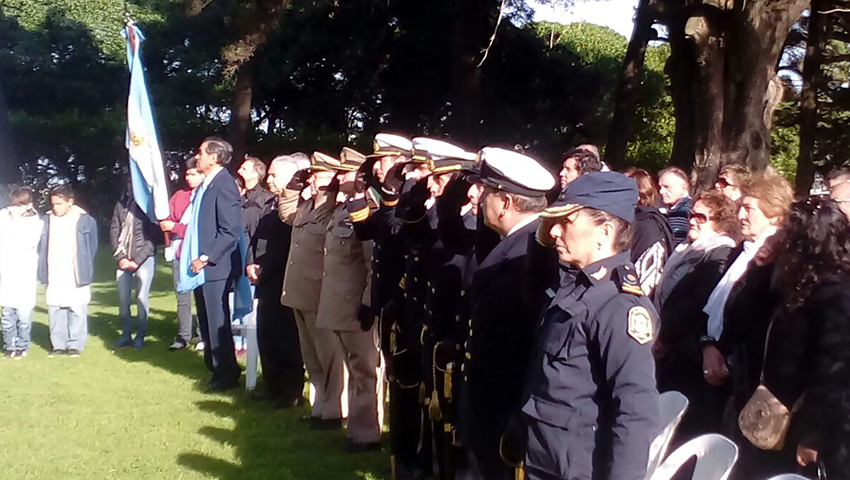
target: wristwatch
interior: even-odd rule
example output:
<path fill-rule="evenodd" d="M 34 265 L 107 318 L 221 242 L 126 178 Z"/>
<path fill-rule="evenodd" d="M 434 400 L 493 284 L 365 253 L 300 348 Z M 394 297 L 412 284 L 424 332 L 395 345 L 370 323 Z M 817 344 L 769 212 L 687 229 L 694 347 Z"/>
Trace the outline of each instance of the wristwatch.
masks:
<path fill-rule="evenodd" d="M 200 260 L 204 263 L 208 263 L 209 261 L 209 256 L 205 254 L 203 254 L 199 256 L 199 260 Z"/>

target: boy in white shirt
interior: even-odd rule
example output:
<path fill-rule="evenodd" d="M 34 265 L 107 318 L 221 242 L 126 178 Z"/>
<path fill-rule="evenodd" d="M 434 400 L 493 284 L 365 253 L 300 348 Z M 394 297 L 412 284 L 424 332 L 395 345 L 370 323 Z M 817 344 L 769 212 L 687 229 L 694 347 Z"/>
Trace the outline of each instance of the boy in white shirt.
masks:
<path fill-rule="evenodd" d="M 13 188 L 10 194 L 10 205 L 0 211 L 0 304 L 2 311 L 1 321 L 5 355 L 10 358 L 19 359 L 27 356 L 27 351 L 29 346 L 33 312 L 36 300 L 38 257 L 38 248 L 43 228 L 43 222 L 33 207 L 31 189 L 24 187 Z"/>

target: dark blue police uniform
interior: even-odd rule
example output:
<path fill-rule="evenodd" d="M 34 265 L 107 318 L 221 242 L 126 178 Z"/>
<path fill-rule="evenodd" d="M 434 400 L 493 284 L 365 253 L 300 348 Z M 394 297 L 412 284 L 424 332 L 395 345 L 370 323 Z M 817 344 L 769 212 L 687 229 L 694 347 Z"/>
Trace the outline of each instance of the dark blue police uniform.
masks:
<path fill-rule="evenodd" d="M 576 274 L 575 282 L 563 282 L 554 294 L 548 310 L 538 328 L 521 410 L 526 435 L 525 466 L 528 478 L 535 479 L 639 480 L 645 476 L 650 444 L 658 430 L 658 400 L 651 347 L 656 330 L 657 315 L 652 304 L 643 294 L 635 271 L 626 251 L 586 266 Z M 552 211 L 557 216 L 588 207 L 607 212 L 631 223 L 637 192 L 633 180 L 612 171 L 584 175 L 572 183 L 545 215 Z"/>

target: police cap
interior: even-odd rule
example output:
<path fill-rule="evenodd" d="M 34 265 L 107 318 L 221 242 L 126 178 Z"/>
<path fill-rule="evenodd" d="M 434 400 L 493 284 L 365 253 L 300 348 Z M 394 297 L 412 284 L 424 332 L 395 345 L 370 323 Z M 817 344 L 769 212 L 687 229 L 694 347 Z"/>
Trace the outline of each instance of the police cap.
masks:
<path fill-rule="evenodd" d="M 583 208 L 591 208 L 605 212 L 622 219 L 630 224 L 634 222 L 635 208 L 638 198 L 638 190 L 634 180 L 619 173 L 610 171 L 589 173 L 579 177 L 564 189 L 557 200 L 543 212 L 542 216 L 548 218 L 559 217 L 569 215 Z"/>

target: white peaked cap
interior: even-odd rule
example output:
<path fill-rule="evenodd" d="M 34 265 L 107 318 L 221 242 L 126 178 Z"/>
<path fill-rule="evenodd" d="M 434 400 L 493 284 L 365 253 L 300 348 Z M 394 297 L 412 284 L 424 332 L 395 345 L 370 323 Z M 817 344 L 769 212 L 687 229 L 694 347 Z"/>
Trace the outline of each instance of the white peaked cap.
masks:
<path fill-rule="evenodd" d="M 555 187 L 556 183 L 555 177 L 535 159 L 511 150 L 489 147 L 485 147 L 479 152 L 480 164 L 480 174 L 474 176 L 470 181 L 511 193 L 533 197 L 538 196 L 543 196 Z"/>

